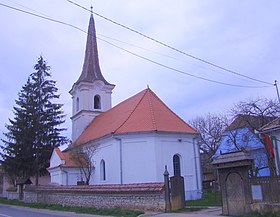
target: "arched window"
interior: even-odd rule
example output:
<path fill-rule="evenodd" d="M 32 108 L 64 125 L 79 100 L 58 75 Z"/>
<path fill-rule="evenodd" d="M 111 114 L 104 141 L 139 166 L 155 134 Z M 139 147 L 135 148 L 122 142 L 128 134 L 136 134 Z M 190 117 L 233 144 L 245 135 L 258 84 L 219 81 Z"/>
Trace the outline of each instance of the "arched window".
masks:
<path fill-rule="evenodd" d="M 173 156 L 173 162 L 174 176 L 181 176 L 180 160 L 180 156 L 176 154 L 176 155 Z"/>
<path fill-rule="evenodd" d="M 99 95 L 95 95 L 94 98 L 94 109 L 101 109 L 101 100 Z"/>
<path fill-rule="evenodd" d="M 79 102 L 79 97 L 77 97 L 76 102 L 76 111 L 79 111 L 79 105 L 80 107 Z"/>
<path fill-rule="evenodd" d="M 106 180 L 106 171 L 105 162 L 102 158 L 100 165 L 100 172 L 101 180 L 104 181 Z"/>

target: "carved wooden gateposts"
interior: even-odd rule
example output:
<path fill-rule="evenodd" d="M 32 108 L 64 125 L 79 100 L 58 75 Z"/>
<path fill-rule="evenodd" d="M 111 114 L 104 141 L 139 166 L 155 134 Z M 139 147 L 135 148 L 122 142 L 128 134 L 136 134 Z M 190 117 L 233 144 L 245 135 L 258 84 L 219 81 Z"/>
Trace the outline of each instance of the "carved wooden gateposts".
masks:
<path fill-rule="evenodd" d="M 176 210 L 181 209 L 185 207 L 185 195 L 184 182 L 184 178 L 180 176 L 174 176 L 169 179 L 169 174 L 167 170 L 167 167 L 165 166 L 164 178 L 165 190 L 165 211 Z"/>
<path fill-rule="evenodd" d="M 243 152 L 234 152 L 220 155 L 214 160 L 212 164 L 218 169 L 219 180 L 221 188 L 222 198 L 222 215 L 238 216 L 243 215 L 251 211 L 250 205 L 251 201 L 251 190 L 249 184 L 249 170 L 252 166 L 253 159 L 247 154 Z"/>
<path fill-rule="evenodd" d="M 172 210 L 176 210 L 181 209 L 185 207 L 185 197 L 184 182 L 184 178 L 181 176 L 174 176 L 170 178 L 171 197 L 171 208 Z"/>

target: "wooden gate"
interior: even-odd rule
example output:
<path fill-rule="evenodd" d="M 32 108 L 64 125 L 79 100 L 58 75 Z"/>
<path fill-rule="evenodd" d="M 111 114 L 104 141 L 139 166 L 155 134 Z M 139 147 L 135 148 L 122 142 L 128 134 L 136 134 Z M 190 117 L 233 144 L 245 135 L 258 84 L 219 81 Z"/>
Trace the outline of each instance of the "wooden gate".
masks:
<path fill-rule="evenodd" d="M 176 210 L 181 209 L 185 207 L 185 197 L 184 182 L 184 178 L 180 176 L 174 176 L 170 178 L 171 196 L 171 208 L 172 210 Z"/>
<path fill-rule="evenodd" d="M 213 164 L 218 170 L 220 184 L 222 196 L 222 214 L 232 216 L 244 215 L 251 211 L 251 190 L 249 184 L 249 175 L 248 170 L 252 167 L 253 159 L 248 153 L 243 152 L 235 152 L 223 154 L 217 157 L 213 162 Z"/>
<path fill-rule="evenodd" d="M 245 211 L 245 201 L 244 186 L 243 181 L 241 177 L 238 173 L 234 172 L 229 174 L 226 180 L 226 190 L 227 198 L 228 210 L 231 215 L 236 216 L 243 215 Z"/>

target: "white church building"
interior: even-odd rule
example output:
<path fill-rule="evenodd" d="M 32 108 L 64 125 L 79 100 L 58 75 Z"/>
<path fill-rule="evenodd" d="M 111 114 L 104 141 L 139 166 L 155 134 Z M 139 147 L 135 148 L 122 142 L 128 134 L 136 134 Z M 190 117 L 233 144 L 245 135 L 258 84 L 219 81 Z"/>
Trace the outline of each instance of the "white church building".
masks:
<path fill-rule="evenodd" d="M 202 184 L 199 148 L 197 142 L 199 135 L 197 131 L 185 122 L 164 104 L 156 94 L 149 88 L 143 90 L 112 108 L 111 103 L 111 94 L 115 86 L 106 81 L 101 72 L 99 63 L 95 28 L 93 15 L 91 15 L 89 24 L 84 63 L 81 75 L 70 91 L 73 100 L 72 117 L 72 143 L 65 151 L 55 148 L 51 157 L 49 171 L 52 183 L 60 185 L 76 185 L 82 178 L 79 166 L 70 158 L 70 153 L 78 147 L 96 146 L 97 150 L 94 155 L 94 168 L 90 181 L 90 185 L 115 184 L 144 183 L 163 182 L 163 172 L 166 165 L 171 176 L 180 175 L 184 178 L 186 199 L 197 199 L 201 197 L 202 191 Z"/>

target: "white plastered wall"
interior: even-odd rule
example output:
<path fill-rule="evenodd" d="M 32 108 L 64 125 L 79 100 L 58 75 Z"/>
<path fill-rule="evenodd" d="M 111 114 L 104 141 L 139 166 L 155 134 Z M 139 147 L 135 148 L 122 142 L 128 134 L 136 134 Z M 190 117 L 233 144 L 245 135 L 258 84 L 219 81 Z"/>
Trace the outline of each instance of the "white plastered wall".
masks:
<path fill-rule="evenodd" d="M 79 83 L 79 84 L 74 86 L 73 90 L 70 91 L 72 98 L 72 140 L 75 141 L 78 137 L 88 125 L 99 113 L 107 111 L 111 108 L 111 99 L 112 89 L 115 87 L 110 85 L 105 85 L 103 81 L 97 80 L 92 83 L 84 82 Z M 101 109 L 94 109 L 94 96 L 100 95 Z M 79 98 L 79 107 L 77 104 L 77 98 Z M 77 106 L 79 109 L 77 111 Z"/>
<path fill-rule="evenodd" d="M 63 163 L 64 163 L 60 158 L 56 152 L 54 149 L 50 159 L 50 168 L 52 168 L 58 166 Z"/>
<path fill-rule="evenodd" d="M 173 176 L 173 157 L 176 153 L 180 156 L 181 174 L 184 178 L 185 182 L 185 191 L 186 199 L 196 199 L 201 197 L 202 187 L 201 172 L 198 147 L 193 139 L 196 135 L 190 134 L 158 133 L 135 133 L 133 134 L 121 135 L 110 138 L 100 142 L 99 150 L 94 157 L 95 161 L 95 169 L 91 183 L 92 184 L 118 184 L 158 182 L 163 182 L 163 174 L 165 165 L 166 165 L 171 176 Z M 100 163 L 102 159 L 105 161 L 106 167 L 106 180 L 101 180 L 101 172 Z"/>

